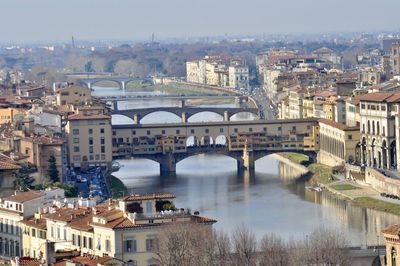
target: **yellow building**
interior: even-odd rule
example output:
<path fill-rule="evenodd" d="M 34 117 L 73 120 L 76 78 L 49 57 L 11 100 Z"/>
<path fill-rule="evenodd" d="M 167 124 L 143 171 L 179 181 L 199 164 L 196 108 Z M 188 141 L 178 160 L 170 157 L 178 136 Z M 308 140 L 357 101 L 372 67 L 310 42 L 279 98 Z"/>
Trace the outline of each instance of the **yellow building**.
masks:
<path fill-rule="evenodd" d="M 59 106 L 63 106 L 81 104 L 88 103 L 92 101 L 91 92 L 90 88 L 78 86 L 72 85 L 73 86 L 69 86 L 57 89 L 56 94 L 56 104 Z"/>
<path fill-rule="evenodd" d="M 69 160 L 70 165 L 77 168 L 85 168 L 93 166 L 110 166 L 112 161 L 112 142 L 111 117 L 103 114 L 91 114 L 77 113 L 79 114 L 70 115 L 65 129 L 67 136 Z"/>
<path fill-rule="evenodd" d="M 386 228 L 382 231 L 386 244 L 386 265 L 389 266 L 400 266 L 400 260 L 399 256 L 400 252 L 400 225 L 395 224 Z"/>
<path fill-rule="evenodd" d="M 21 121 L 22 119 L 25 115 L 27 111 L 27 109 L 23 109 L 19 108 L 7 107 L 9 108 L 0 108 L 0 124 L 8 123 L 12 123 L 19 117 Z"/>
<path fill-rule="evenodd" d="M 317 158 L 320 163 L 332 166 L 336 166 L 345 163 L 361 163 L 360 144 L 360 131 L 359 127 L 349 127 L 343 124 L 338 123 L 328 119 L 319 119 L 319 123 L 320 127 L 319 131 L 320 137 L 320 150 Z"/>

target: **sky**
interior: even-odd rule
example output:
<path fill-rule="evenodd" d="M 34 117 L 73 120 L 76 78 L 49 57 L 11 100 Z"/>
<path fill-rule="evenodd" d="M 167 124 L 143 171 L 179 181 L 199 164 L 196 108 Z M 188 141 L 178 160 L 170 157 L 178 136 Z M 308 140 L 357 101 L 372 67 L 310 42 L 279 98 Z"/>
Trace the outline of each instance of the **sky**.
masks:
<path fill-rule="evenodd" d="M 240 36 L 277 33 L 292 34 L 301 33 L 368 32 L 386 30 L 395 30 L 400 28 L 398 13 L 400 9 L 400 0 L 215 0 L 56 0 L 0 0 L 0 43 L 70 40 L 72 34 L 76 39 L 89 40 L 116 39 L 134 40 L 150 38 L 153 32 L 158 39 L 167 38 L 186 38 L 204 36 Z"/>

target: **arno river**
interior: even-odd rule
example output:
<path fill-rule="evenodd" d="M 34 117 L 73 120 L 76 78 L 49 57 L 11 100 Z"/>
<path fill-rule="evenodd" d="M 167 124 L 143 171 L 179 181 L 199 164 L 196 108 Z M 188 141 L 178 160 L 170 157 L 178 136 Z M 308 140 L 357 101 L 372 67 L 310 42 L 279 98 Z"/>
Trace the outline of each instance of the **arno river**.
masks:
<path fill-rule="evenodd" d="M 159 176 L 159 164 L 148 160 L 131 159 L 119 160 L 122 168 L 113 174 L 122 180 L 132 193 L 143 193 L 168 192 L 176 195 L 175 203 L 177 207 L 189 208 L 194 211 L 200 211 L 200 214 L 218 220 L 216 228 L 228 232 L 232 231 L 236 226 L 244 224 L 252 230 L 259 237 L 266 233 L 274 233 L 287 238 L 304 237 L 318 226 L 333 227 L 343 232 L 354 246 L 367 245 L 375 245 L 378 240 L 382 244 L 383 238 L 380 232 L 386 226 L 400 222 L 400 217 L 393 215 L 354 206 L 347 202 L 336 198 L 324 192 L 312 192 L 305 189 L 305 181 L 300 181 L 295 170 L 284 164 L 272 158 L 266 157 L 257 161 L 255 173 L 238 174 L 236 170 L 236 161 L 227 157 L 209 154 L 205 154 L 188 158 L 177 164 L 177 172 L 175 176 L 163 177 Z M 173 101 L 163 100 L 144 100 L 127 103 L 120 103 L 120 109 L 127 106 L 140 108 L 144 107 L 169 106 L 177 104 Z M 142 123 L 161 122 L 178 122 L 179 118 L 171 114 L 160 113 L 143 118 Z M 203 113 L 193 117 L 193 121 L 220 121 L 223 119 L 216 114 Z M 117 90 L 101 88 L 95 94 L 109 93 L 115 95 L 121 92 Z M 119 117 L 113 117 L 113 123 L 130 123 L 125 119 Z M 235 119 L 253 119 L 250 115 L 243 114 Z M 235 104 L 224 103 L 225 107 Z"/>

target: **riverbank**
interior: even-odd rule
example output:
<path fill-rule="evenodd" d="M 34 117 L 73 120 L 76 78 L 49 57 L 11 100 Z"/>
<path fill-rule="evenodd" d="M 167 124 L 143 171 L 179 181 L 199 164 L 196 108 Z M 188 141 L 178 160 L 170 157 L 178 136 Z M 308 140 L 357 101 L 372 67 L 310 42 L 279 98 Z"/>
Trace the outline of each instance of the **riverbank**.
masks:
<path fill-rule="evenodd" d="M 306 168 L 311 178 L 307 181 L 314 185 L 322 186 L 330 193 L 341 199 L 348 201 L 357 206 L 394 214 L 396 215 L 400 215 L 400 203 L 390 202 L 384 198 L 380 200 L 380 193 L 367 185 L 362 185 L 350 180 L 340 180 L 334 177 L 331 167 L 322 164 L 314 163 L 307 165 L 308 159 L 307 155 L 292 153 L 281 153 L 274 156 L 277 159 L 285 163 L 290 160 L 291 164 L 297 165 L 297 167 Z"/>
<path fill-rule="evenodd" d="M 128 194 L 128 189 L 121 180 L 113 175 L 110 175 L 111 189 L 112 197 L 114 198 L 118 198 L 120 197 Z"/>

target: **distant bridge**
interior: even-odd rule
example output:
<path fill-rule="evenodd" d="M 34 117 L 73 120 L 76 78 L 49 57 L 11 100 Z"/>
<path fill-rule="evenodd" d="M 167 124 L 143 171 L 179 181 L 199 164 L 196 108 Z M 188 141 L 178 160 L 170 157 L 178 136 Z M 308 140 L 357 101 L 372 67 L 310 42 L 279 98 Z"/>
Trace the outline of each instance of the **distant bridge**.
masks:
<path fill-rule="evenodd" d="M 179 107 L 161 107 L 147 108 L 137 109 L 119 110 L 117 106 L 117 101 L 114 104 L 114 110 L 112 111 L 112 115 L 122 115 L 131 118 L 135 124 L 140 124 L 140 120 L 144 117 L 152 113 L 159 112 L 166 112 L 174 114 L 181 118 L 183 123 L 187 122 L 190 117 L 198 113 L 205 112 L 210 112 L 215 113 L 221 115 L 224 119 L 224 121 L 229 121 L 232 116 L 239 113 L 251 113 L 259 116 L 259 110 L 256 108 L 249 108 L 245 107 L 241 108 L 214 107 L 191 107 L 187 106 Z"/>
<path fill-rule="evenodd" d="M 136 81 L 138 81 L 154 84 L 153 79 L 149 78 L 128 77 L 120 76 L 106 76 L 104 77 L 84 78 L 79 80 L 80 83 L 87 86 L 88 88 L 92 89 L 92 86 L 98 82 L 105 81 L 111 81 L 116 82 L 121 90 L 125 90 L 126 86 L 129 82 Z"/>
<path fill-rule="evenodd" d="M 234 158 L 237 162 L 238 170 L 254 170 L 255 161 L 267 155 L 280 152 L 300 152 L 315 158 L 315 152 L 319 150 L 318 121 L 313 119 L 299 119 L 266 121 L 266 120 L 209 122 L 187 123 L 112 125 L 113 132 L 112 143 L 114 157 L 133 157 L 153 160 L 160 164 L 160 172 L 175 172 L 177 163 L 191 156 L 199 154 L 220 154 Z M 220 140 L 225 143 L 216 143 Z"/>

